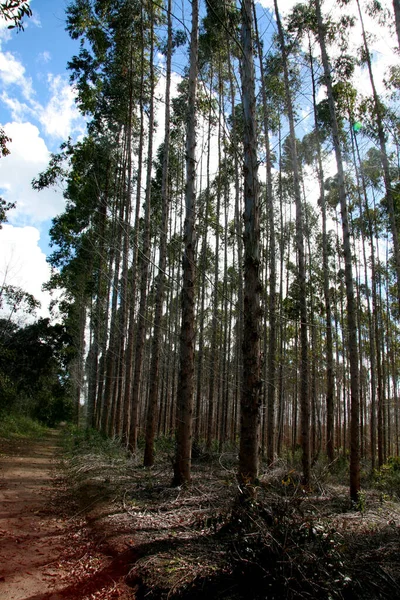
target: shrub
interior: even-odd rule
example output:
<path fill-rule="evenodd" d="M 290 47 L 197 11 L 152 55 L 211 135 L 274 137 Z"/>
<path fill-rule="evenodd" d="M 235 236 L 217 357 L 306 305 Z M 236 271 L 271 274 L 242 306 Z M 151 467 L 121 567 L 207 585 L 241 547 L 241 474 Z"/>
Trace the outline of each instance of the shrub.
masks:
<path fill-rule="evenodd" d="M 387 461 L 379 470 L 375 471 L 374 478 L 376 487 L 383 492 L 392 496 L 400 497 L 400 457 L 389 457 Z"/>
<path fill-rule="evenodd" d="M 6 413 L 4 412 L 0 414 L 0 438 L 6 439 L 19 438 L 38 438 L 43 436 L 47 431 L 47 427 L 34 420 L 27 416 L 14 413 Z"/>

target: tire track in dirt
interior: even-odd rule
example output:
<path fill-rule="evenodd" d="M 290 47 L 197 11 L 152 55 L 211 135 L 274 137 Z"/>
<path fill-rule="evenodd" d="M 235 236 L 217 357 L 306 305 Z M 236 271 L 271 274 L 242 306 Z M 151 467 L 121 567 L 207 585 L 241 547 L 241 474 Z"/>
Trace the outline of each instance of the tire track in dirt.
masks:
<path fill-rule="evenodd" d="M 0 600 L 55 600 L 63 598 L 86 600 L 121 598 L 125 600 L 134 598 L 133 592 L 124 584 L 124 577 L 129 570 L 131 559 L 128 552 L 113 558 L 107 555 L 107 548 L 93 538 L 84 519 L 75 516 L 77 512 L 72 499 L 62 489 L 63 505 L 54 500 L 61 494 L 54 477 L 54 459 L 58 449 L 60 433 L 52 430 L 47 437 L 38 441 L 25 441 L 6 446 L 2 444 L 0 461 Z"/>

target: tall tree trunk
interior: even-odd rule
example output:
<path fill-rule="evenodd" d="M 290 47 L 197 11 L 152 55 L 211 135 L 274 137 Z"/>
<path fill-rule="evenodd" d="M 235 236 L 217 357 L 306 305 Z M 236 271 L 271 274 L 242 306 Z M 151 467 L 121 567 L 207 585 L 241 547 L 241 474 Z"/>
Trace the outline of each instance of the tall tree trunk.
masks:
<path fill-rule="evenodd" d="M 130 311 L 129 302 L 130 298 L 129 291 L 130 286 L 129 275 L 129 260 L 131 233 L 132 189 L 132 139 L 133 103 L 133 49 L 131 46 L 130 55 L 129 82 L 129 98 L 127 120 L 125 135 L 126 139 L 126 179 L 124 192 L 125 200 L 124 230 L 123 237 L 123 253 L 121 287 L 120 316 L 119 347 L 119 351 L 118 394 L 116 404 L 116 436 L 121 437 L 124 430 L 124 420 L 126 413 L 124 409 L 126 370 L 131 366 L 127 364 L 126 358 L 128 341 L 127 338 L 127 329 Z"/>
<path fill-rule="evenodd" d="M 121 201 L 123 208 L 123 219 L 121 223 L 122 231 L 122 268 L 120 282 L 120 292 L 119 311 L 117 327 L 116 354 L 115 358 L 116 364 L 116 373 L 113 390 L 114 403 L 112 417 L 110 425 L 110 434 L 118 437 L 121 433 L 122 418 L 123 374 L 125 370 L 125 353 L 126 329 L 128 314 L 128 257 L 129 253 L 130 231 L 131 199 L 130 194 L 128 194 L 129 183 L 128 182 L 130 157 L 132 152 L 131 145 L 131 138 L 128 125 L 124 132 L 124 148 L 123 169 L 124 171 L 122 180 Z M 132 110 L 132 101 L 130 101 L 130 110 Z"/>
<path fill-rule="evenodd" d="M 144 458 L 144 466 L 152 466 L 154 462 L 154 441 L 156 428 L 157 408 L 159 381 L 161 345 L 162 330 L 161 332 L 162 312 L 164 301 L 165 275 L 169 208 L 169 177 L 168 173 L 169 163 L 170 128 L 170 99 L 171 77 L 172 43 L 172 33 L 171 0 L 168 0 L 168 31 L 167 56 L 165 107 L 165 120 L 164 149 L 162 171 L 162 187 L 161 191 L 162 201 L 162 221 L 160 235 L 160 240 L 158 274 L 156 289 L 156 301 L 150 372 L 150 388 L 148 402 L 146 422 L 146 438 Z"/>
<path fill-rule="evenodd" d="M 219 364 L 217 348 L 218 330 L 219 278 L 219 251 L 220 245 L 219 222 L 220 218 L 221 180 L 220 176 L 217 176 L 216 203 L 216 212 L 215 249 L 214 269 L 213 292 L 212 336 L 209 360 L 209 370 L 210 374 L 209 379 L 208 400 L 207 433 L 206 445 L 208 452 L 211 448 L 213 433 L 215 429 L 216 412 L 215 407 L 215 394 L 217 386 L 216 379 L 219 372 Z M 218 136 L 218 166 L 221 167 L 222 122 L 221 87 L 220 72 L 218 73 L 219 91 L 219 105 Z M 210 180 L 208 171 L 207 175 L 208 193 L 210 196 Z"/>
<path fill-rule="evenodd" d="M 180 485 L 190 482 L 191 474 L 191 458 L 193 415 L 194 371 L 195 317 L 195 221 L 196 199 L 196 106 L 198 63 L 198 21 L 199 15 L 198 0 L 192 0 L 192 19 L 190 49 L 190 59 L 188 93 L 188 105 L 186 151 L 186 176 L 184 242 L 183 269 L 181 336 L 180 341 L 180 366 L 177 396 L 177 406 L 176 449 L 173 484 Z"/>
<path fill-rule="evenodd" d="M 323 283 L 325 308 L 326 338 L 326 444 L 326 451 L 329 462 L 333 463 L 335 455 L 334 454 L 334 381 L 333 358 L 332 317 L 331 301 L 329 289 L 329 263 L 328 246 L 327 223 L 327 213 L 324 184 L 324 175 L 320 140 L 320 133 L 317 116 L 316 95 L 316 86 L 313 60 L 310 41 L 309 50 L 311 69 L 313 102 L 314 118 L 314 123 L 317 139 L 317 152 L 318 174 L 319 189 L 320 195 L 319 200 L 321 208 L 322 218 L 322 239 Z"/>
<path fill-rule="evenodd" d="M 77 326 L 77 345 L 76 349 L 77 353 L 75 360 L 75 396 L 74 400 L 75 404 L 74 409 L 74 421 L 76 425 L 80 425 L 80 412 L 81 398 L 84 388 L 84 366 L 85 344 L 85 337 L 86 315 L 87 311 L 86 300 L 83 294 L 76 300 L 77 306 L 77 315 L 78 319 Z"/>
<path fill-rule="evenodd" d="M 137 279 L 139 232 L 139 220 L 141 201 L 142 175 L 143 169 L 144 122 L 144 74 L 142 69 L 141 76 L 139 102 L 140 121 L 138 147 L 138 162 L 136 183 L 135 206 L 135 215 L 133 237 L 133 249 L 130 270 L 130 279 L 129 298 L 130 300 L 127 345 L 125 357 L 126 363 L 124 387 L 123 412 L 123 427 L 122 436 L 124 441 L 128 446 L 129 440 L 129 434 L 131 422 L 131 403 L 134 351 L 135 353 L 135 323 L 136 301 Z M 144 59 L 144 43 L 142 39 L 141 57 L 142 63 Z"/>
<path fill-rule="evenodd" d="M 228 371 L 229 367 L 228 332 L 231 321 L 228 308 L 229 297 L 228 296 L 228 239 L 229 223 L 228 219 L 229 211 L 229 192 L 227 179 L 225 175 L 224 180 L 224 215 L 225 219 L 224 230 L 224 259 L 223 310 L 224 317 L 222 320 L 223 334 L 221 340 L 223 336 L 223 344 L 221 344 L 220 361 L 222 368 L 221 393 L 221 414 L 219 432 L 219 452 L 222 453 L 224 444 L 226 440 L 228 407 L 229 399 Z M 223 144 L 226 146 L 226 137 L 224 132 Z"/>
<path fill-rule="evenodd" d="M 105 281 L 105 235 L 107 215 L 108 195 L 109 165 L 107 163 L 106 172 L 106 182 L 104 194 L 100 193 L 99 200 L 98 233 L 99 244 L 98 249 L 98 262 L 97 295 L 95 306 L 95 314 L 92 318 L 94 331 L 92 343 L 90 351 L 89 364 L 90 372 L 88 388 L 88 401 L 86 425 L 89 429 L 95 427 L 95 415 L 98 398 L 99 374 L 100 374 L 99 363 L 99 359 L 101 347 L 101 340 L 104 335 L 105 299 L 104 289 Z"/>
<path fill-rule="evenodd" d="M 357 172 L 357 177 L 361 177 L 361 185 L 363 193 L 363 203 L 360 196 L 360 215 L 362 215 L 362 219 L 366 221 L 369 239 L 372 289 L 372 311 L 370 299 L 371 294 L 368 283 L 367 259 L 365 247 L 364 234 L 362 236 L 363 251 L 365 268 L 365 285 L 367 296 L 367 304 L 370 354 L 371 373 L 370 371 L 371 391 L 370 420 L 371 469 L 372 473 L 375 468 L 376 458 L 376 395 L 377 385 L 376 381 L 377 375 L 376 345 L 377 319 L 376 273 L 374 241 L 372 225 L 368 203 L 368 194 L 364 175 L 362 169 Z M 359 150 L 356 135 L 352 137 L 359 164 L 361 163 Z"/>
<path fill-rule="evenodd" d="M 120 191 L 121 169 L 120 163 L 117 190 L 117 201 L 114 212 L 115 251 L 114 256 L 114 271 L 112 281 L 110 327 L 109 339 L 105 362 L 104 399 L 101 426 L 101 431 L 106 434 L 110 435 L 110 428 L 114 404 L 113 390 L 117 367 L 116 355 L 117 351 L 118 325 L 118 295 L 119 281 L 121 258 L 121 249 L 123 229 L 124 203 Z"/>
<path fill-rule="evenodd" d="M 205 387 L 205 382 L 203 381 L 204 351 L 205 308 L 207 281 L 206 275 L 207 265 L 207 250 L 209 203 L 208 190 L 209 183 L 208 181 L 205 196 L 205 204 L 203 234 L 201 253 L 201 295 L 200 304 L 198 354 L 196 397 L 195 428 L 194 438 L 197 444 L 200 440 L 201 427 L 203 422 L 202 398 L 203 400 L 203 387 Z M 207 179 L 209 179 L 210 147 L 211 139 L 211 102 L 210 100 L 208 128 L 207 140 Z"/>
<path fill-rule="evenodd" d="M 151 8 L 150 13 L 151 24 L 149 65 L 150 69 L 150 86 L 149 109 L 148 139 L 146 181 L 145 206 L 143 242 L 141 257 L 140 294 L 138 321 L 138 325 L 136 335 L 136 344 L 131 402 L 131 419 L 128 444 L 131 451 L 136 452 L 137 446 L 138 424 L 140 394 L 142 379 L 142 374 L 143 358 L 145 350 L 146 318 L 149 271 L 150 257 L 150 243 L 151 237 L 150 222 L 151 192 L 153 149 L 154 107 L 154 90 L 155 86 L 154 63 L 154 35 L 153 12 L 153 4 L 150 3 Z"/>
<path fill-rule="evenodd" d="M 265 350 L 267 357 L 267 378 L 266 382 L 267 390 L 267 461 L 270 466 L 274 460 L 275 442 L 275 415 L 276 393 L 276 360 L 277 338 L 276 315 L 276 245 L 274 211 L 272 177 L 272 163 L 269 138 L 269 112 L 267 100 L 267 90 L 265 84 L 265 78 L 263 58 L 261 42 L 259 36 L 255 8 L 254 6 L 254 12 L 255 30 L 261 80 L 261 86 L 263 109 L 263 124 L 265 141 L 266 163 L 267 195 L 267 203 L 269 234 L 269 253 L 268 260 L 270 269 L 269 276 L 268 312 L 269 322 L 269 327 L 268 350 Z"/>
<path fill-rule="evenodd" d="M 303 473 L 303 484 L 309 485 L 311 476 L 310 469 L 310 419 L 309 390 L 308 331 L 306 273 L 304 243 L 304 222 L 300 183 L 300 173 L 296 143 L 294 117 L 289 77 L 288 51 L 285 43 L 284 34 L 278 9 L 277 0 L 274 0 L 275 12 L 277 21 L 278 33 L 282 55 L 285 91 L 285 98 L 290 130 L 289 136 L 296 209 L 296 242 L 298 266 L 298 277 L 300 312 L 300 394 L 302 461 Z"/>
<path fill-rule="evenodd" d="M 261 286 L 259 277 L 260 263 L 259 187 L 256 137 L 257 133 L 255 111 L 255 83 L 253 53 L 252 10 L 253 0 L 243 0 L 241 8 L 242 20 L 241 32 L 242 52 L 241 78 L 244 127 L 244 253 L 244 284 L 243 381 L 241 404 L 241 418 L 238 478 L 243 492 L 252 493 L 247 484 L 255 484 L 258 474 L 258 463 L 261 389 L 260 362 L 260 290 Z"/>
<path fill-rule="evenodd" d="M 325 29 L 322 18 L 320 0 L 316 0 L 316 8 L 318 27 L 318 35 L 323 65 L 332 130 L 332 136 L 338 172 L 338 180 L 343 236 L 343 246 L 345 262 L 345 278 L 347 305 L 348 343 L 350 366 L 351 410 L 351 442 L 350 465 L 350 496 L 353 502 L 357 502 L 360 489 L 360 453 L 359 440 L 360 436 L 359 423 L 360 418 L 358 357 L 356 311 L 353 278 L 352 257 L 346 193 L 343 164 L 338 125 L 332 87 L 331 70 L 326 49 L 325 36 Z"/>
<path fill-rule="evenodd" d="M 283 368 L 286 356 L 286 328 L 284 327 L 283 308 L 284 264 L 285 245 L 284 238 L 284 229 L 286 224 L 284 220 L 283 199 L 282 180 L 281 157 L 282 159 L 281 150 L 282 137 L 281 132 L 281 124 L 279 123 L 278 139 L 279 139 L 280 158 L 278 186 L 280 222 L 280 236 L 279 247 L 280 259 L 279 270 L 280 274 L 279 283 L 279 296 L 280 300 L 279 311 L 279 340 L 280 338 L 278 361 L 279 366 L 278 373 L 278 424 L 277 447 L 277 454 L 280 456 L 284 440 L 285 399 L 286 399 L 285 386 Z M 288 284 L 288 278 L 286 278 L 286 284 Z"/>
<path fill-rule="evenodd" d="M 242 383 L 242 346 L 244 313 L 243 308 L 243 280 L 241 276 L 241 271 L 243 263 L 243 241 L 242 232 L 240 176 L 239 159 L 238 152 L 234 152 L 234 165 L 235 197 L 234 217 L 235 231 L 237 246 L 237 266 L 239 275 L 238 279 L 237 300 L 236 342 L 235 371 L 235 389 L 233 405 L 232 439 L 236 442 L 239 410 L 238 407 L 241 397 Z M 235 92 L 236 92 L 231 61 L 231 53 L 228 53 L 228 69 L 230 88 L 230 94 L 232 121 L 232 137 L 235 142 L 238 138 L 237 125 L 237 120 L 235 112 Z"/>

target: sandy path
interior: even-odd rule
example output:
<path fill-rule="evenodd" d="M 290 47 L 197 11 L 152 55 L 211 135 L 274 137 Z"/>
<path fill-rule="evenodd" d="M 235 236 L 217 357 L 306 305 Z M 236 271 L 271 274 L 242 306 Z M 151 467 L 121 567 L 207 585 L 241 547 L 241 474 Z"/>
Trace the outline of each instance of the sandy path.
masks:
<path fill-rule="evenodd" d="M 64 514 L 54 506 L 53 500 L 57 492 L 52 476 L 59 432 L 52 432 L 46 438 L 40 441 L 18 443 L 9 450 L 3 446 L 0 458 L 0 600 L 56 600 L 60 598 L 92 599 L 127 598 L 126 592 L 118 581 L 123 574 L 113 559 L 105 555 L 104 549 L 92 539 L 84 520 Z"/>

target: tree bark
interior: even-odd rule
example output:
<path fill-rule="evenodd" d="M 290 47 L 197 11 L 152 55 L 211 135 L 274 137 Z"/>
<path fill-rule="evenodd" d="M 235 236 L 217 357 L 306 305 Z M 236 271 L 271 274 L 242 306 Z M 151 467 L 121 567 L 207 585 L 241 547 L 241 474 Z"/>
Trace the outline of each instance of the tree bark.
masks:
<path fill-rule="evenodd" d="M 395 19 L 396 29 L 398 41 L 399 48 L 400 50 L 400 0 L 393 0 L 393 4 Z"/>
<path fill-rule="evenodd" d="M 150 53 L 149 60 L 150 72 L 149 125 L 147 159 L 146 184 L 145 205 L 143 244 L 141 255 L 140 300 L 139 304 L 138 325 L 136 336 L 136 345 L 132 391 L 131 400 L 131 417 L 128 446 L 132 452 L 136 452 L 138 431 L 139 399 L 142 376 L 143 359 L 145 348 L 147 292 L 149 274 L 150 254 L 150 240 L 151 236 L 150 225 L 151 187 L 152 171 L 153 149 L 154 109 L 154 90 L 155 86 L 154 63 L 154 41 L 153 6 L 151 2 L 151 12 Z"/>
<path fill-rule="evenodd" d="M 323 22 L 319 0 L 316 0 L 316 8 L 318 27 L 318 35 L 323 65 L 332 130 L 332 136 L 338 172 L 338 180 L 343 236 L 343 245 L 345 264 L 345 280 L 347 304 L 347 321 L 350 370 L 351 408 L 350 463 L 350 496 L 352 501 L 357 503 L 360 489 L 360 446 L 359 442 L 360 436 L 359 419 L 360 408 L 359 399 L 359 373 L 357 335 L 356 308 L 354 290 L 351 245 L 345 182 L 344 172 L 338 125 L 332 87 L 331 70 L 326 49 L 325 36 L 325 28 Z"/>
<path fill-rule="evenodd" d="M 274 462 L 275 443 L 275 415 L 276 393 L 276 362 L 277 340 L 276 311 L 276 243 L 274 213 L 272 175 L 272 163 L 269 138 L 269 113 L 267 101 L 267 90 L 265 84 L 265 78 L 263 58 L 261 42 L 259 37 L 255 11 L 254 7 L 254 13 L 256 40 L 258 54 L 261 79 L 261 86 L 263 109 L 263 124 L 265 141 L 266 163 L 267 195 L 267 203 L 269 234 L 269 253 L 268 260 L 270 269 L 269 276 L 269 285 L 268 306 L 269 328 L 268 349 L 265 350 L 267 357 L 267 379 L 265 383 L 267 390 L 267 461 L 270 466 Z"/>
<path fill-rule="evenodd" d="M 198 0 L 192 0 L 192 18 L 190 52 L 186 152 L 186 175 L 183 274 L 183 283 L 181 300 L 182 310 L 180 346 L 180 368 L 177 395 L 176 453 L 175 457 L 173 485 L 189 484 L 191 476 L 191 460 L 193 413 L 194 379 L 195 308 L 195 221 L 196 199 L 196 107 L 198 60 L 198 23 L 199 15 Z"/>
<path fill-rule="evenodd" d="M 162 225 L 161 223 L 158 274 L 156 294 L 156 301 L 150 372 L 150 386 L 147 410 L 146 425 L 146 437 L 144 459 L 144 466 L 152 466 L 154 462 L 154 442 L 156 427 L 160 364 L 161 344 L 161 338 L 162 334 L 161 327 L 164 298 L 166 259 L 169 207 L 169 176 L 168 172 L 169 164 L 170 128 L 170 99 L 171 77 L 172 41 L 171 0 L 168 0 L 168 31 L 167 54 L 165 107 L 165 119 L 164 150 L 162 172 L 162 187 L 161 191 L 162 201 Z"/>
<path fill-rule="evenodd" d="M 282 55 L 284 78 L 286 107 L 288 115 L 290 134 L 289 138 L 296 209 L 296 242 L 298 266 L 298 278 L 300 313 L 300 395 L 301 421 L 301 435 L 303 478 L 304 485 L 309 486 L 311 477 L 310 438 L 310 417 L 309 394 L 308 328 L 306 274 L 304 243 L 304 220 L 300 184 L 300 173 L 296 143 L 293 109 L 289 78 L 288 54 L 278 8 L 277 0 L 274 0 L 275 12 L 277 21 L 278 33 Z"/>
<path fill-rule="evenodd" d="M 253 0 L 243 0 L 241 9 L 242 19 L 241 33 L 242 49 L 241 79 L 244 127 L 244 235 L 244 284 L 243 383 L 241 401 L 241 418 L 238 480 L 245 496 L 252 493 L 252 486 L 256 483 L 258 472 L 261 385 L 260 368 L 260 299 L 261 286 L 259 277 L 260 261 L 259 193 L 255 109 L 255 83 L 253 54 L 252 11 Z"/>

